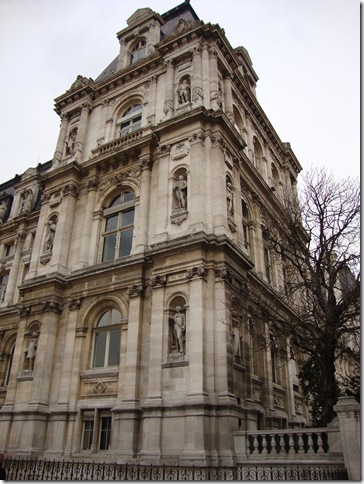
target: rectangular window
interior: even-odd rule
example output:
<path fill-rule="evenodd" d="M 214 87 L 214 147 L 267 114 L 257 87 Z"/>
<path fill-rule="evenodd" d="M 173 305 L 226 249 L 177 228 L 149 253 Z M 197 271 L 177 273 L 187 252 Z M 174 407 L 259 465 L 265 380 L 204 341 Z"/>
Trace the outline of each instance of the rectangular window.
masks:
<path fill-rule="evenodd" d="M 102 417 L 101 418 L 100 439 L 99 450 L 108 450 L 111 442 L 111 425 L 112 421 L 111 416 L 104 416 Z"/>
<path fill-rule="evenodd" d="M 104 367 L 105 365 L 105 355 L 106 349 L 107 333 L 105 332 L 99 332 L 95 334 L 95 341 L 94 356 L 93 367 Z"/>
<path fill-rule="evenodd" d="M 118 329 L 110 331 L 109 338 L 109 351 L 108 366 L 114 366 L 119 364 L 120 346 L 120 340 L 121 334 L 120 329 Z"/>
<path fill-rule="evenodd" d="M 112 234 L 110 235 L 105 237 L 104 240 L 103 252 L 102 257 L 102 261 L 105 262 L 112 260 L 114 260 L 115 256 L 116 238 L 116 234 Z"/>
<path fill-rule="evenodd" d="M 5 275 L 0 276 L 0 303 L 4 303 L 6 291 L 8 280 L 9 275 L 7 274 Z"/>
<path fill-rule="evenodd" d="M 265 271 L 265 275 L 269 283 L 271 282 L 271 271 L 270 256 L 268 248 L 264 247 L 264 259 Z"/>
<path fill-rule="evenodd" d="M 92 420 L 85 420 L 83 423 L 83 431 L 82 446 L 82 450 L 91 450 L 92 446 L 93 439 L 94 425 L 94 421 Z"/>
<path fill-rule="evenodd" d="M 129 255 L 131 251 L 133 234 L 133 228 L 129 229 L 128 229 L 121 232 L 120 236 L 119 257 L 121 257 Z"/>

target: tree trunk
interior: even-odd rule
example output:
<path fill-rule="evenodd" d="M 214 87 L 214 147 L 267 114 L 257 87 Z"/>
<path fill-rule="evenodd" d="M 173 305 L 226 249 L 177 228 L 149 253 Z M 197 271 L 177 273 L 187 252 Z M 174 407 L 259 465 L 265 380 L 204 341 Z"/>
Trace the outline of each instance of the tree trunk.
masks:
<path fill-rule="evenodd" d="M 328 343 L 323 354 L 322 353 L 321 364 L 322 372 L 320 390 L 320 402 L 322 407 L 321 424 L 323 426 L 327 426 L 335 416 L 335 413 L 333 408 L 336 403 L 338 398 L 337 393 L 337 388 L 335 374 L 335 345 L 331 345 Z"/>

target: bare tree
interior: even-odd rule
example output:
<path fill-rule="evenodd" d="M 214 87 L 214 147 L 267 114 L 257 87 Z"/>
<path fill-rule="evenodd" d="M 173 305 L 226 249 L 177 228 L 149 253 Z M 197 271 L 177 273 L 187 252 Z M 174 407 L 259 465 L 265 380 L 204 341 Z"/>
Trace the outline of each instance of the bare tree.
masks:
<path fill-rule="evenodd" d="M 309 172 L 304 178 L 299 202 L 291 191 L 287 190 L 281 201 L 281 210 L 273 212 L 269 207 L 261 208 L 264 221 L 263 236 L 276 260 L 276 267 L 281 267 L 281 278 L 278 291 L 274 291 L 275 295 L 261 304 L 262 314 L 274 321 L 286 336 L 291 336 L 294 344 L 317 370 L 311 375 L 315 380 L 315 392 L 311 384 L 311 396 L 315 401 L 316 407 L 315 424 L 327 425 L 335 415 L 333 408 L 337 401 L 338 393 L 338 382 L 335 374 L 338 361 L 344 359 L 352 365 L 359 364 L 360 300 L 360 253 L 359 249 L 360 231 L 360 190 L 358 181 L 353 179 L 337 180 L 320 168 Z M 280 318 L 277 306 L 277 301 L 290 309 L 290 318 Z M 306 391 L 310 395 L 310 381 L 306 381 Z M 306 372 L 302 377 L 310 379 Z"/>

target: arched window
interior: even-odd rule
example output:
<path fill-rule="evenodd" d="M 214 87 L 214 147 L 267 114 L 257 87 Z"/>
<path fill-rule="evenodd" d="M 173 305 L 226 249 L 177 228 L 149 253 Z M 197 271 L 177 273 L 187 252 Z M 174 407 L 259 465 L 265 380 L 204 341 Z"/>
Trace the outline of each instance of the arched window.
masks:
<path fill-rule="evenodd" d="M 134 214 L 135 210 L 134 205 L 135 193 L 129 190 L 122 190 L 112 201 L 108 208 L 104 208 L 104 215 L 105 219 L 104 226 L 104 230 L 102 234 L 103 241 L 102 256 L 102 262 L 111 261 L 129 255 L 131 251 L 134 226 Z"/>
<path fill-rule="evenodd" d="M 233 114 L 234 124 L 235 128 L 239 131 L 240 134 L 242 134 L 244 127 L 243 121 L 239 111 L 235 105 L 233 105 Z"/>
<path fill-rule="evenodd" d="M 246 251 L 249 252 L 250 250 L 249 227 L 248 224 L 249 224 L 250 218 L 248 205 L 246 201 L 242 197 L 241 201 L 242 207 L 242 229 L 243 241 L 243 245 Z"/>
<path fill-rule="evenodd" d="M 259 169 L 262 160 L 263 154 L 262 148 L 260 143 L 256 137 L 254 137 L 253 142 L 253 149 L 254 147 L 253 154 L 253 163 L 256 168 Z"/>
<path fill-rule="evenodd" d="M 11 371 L 13 360 L 14 352 L 15 348 L 15 344 L 14 342 L 10 351 L 6 356 L 5 370 L 5 374 L 3 386 L 8 386 L 10 378 Z"/>
<path fill-rule="evenodd" d="M 141 128 L 142 110 L 142 105 L 137 103 L 128 107 L 124 112 L 121 118 L 120 117 L 117 121 L 118 126 L 120 123 L 120 131 L 119 133 L 120 137 L 124 136 L 133 132 Z"/>
<path fill-rule="evenodd" d="M 112 308 L 103 313 L 99 319 L 94 330 L 93 341 L 92 364 L 92 368 L 115 366 L 119 364 L 120 350 L 121 322 L 121 313 L 117 310 Z"/>
<path fill-rule="evenodd" d="M 137 62 L 146 56 L 146 41 L 147 40 L 143 39 L 136 44 L 134 46 L 131 51 L 130 62 L 130 64 L 133 64 Z"/>

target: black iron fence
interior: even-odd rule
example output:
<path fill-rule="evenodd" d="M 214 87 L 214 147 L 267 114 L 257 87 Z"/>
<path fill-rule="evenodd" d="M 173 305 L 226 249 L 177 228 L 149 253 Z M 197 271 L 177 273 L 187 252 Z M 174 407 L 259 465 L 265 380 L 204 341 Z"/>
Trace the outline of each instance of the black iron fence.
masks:
<path fill-rule="evenodd" d="M 4 464 L 8 481 L 32 480 L 47 481 L 72 481 L 76 480 L 85 481 L 89 480 L 104 481 L 122 481 L 126 480 L 137 481 L 192 481 L 197 480 L 217 481 L 228 480 L 232 481 L 265 480 L 347 480 L 348 476 L 344 466 L 328 464 L 310 465 L 239 465 L 235 467 L 208 467 L 157 465 L 127 464 L 46 460 L 26 458 L 5 459 Z"/>

